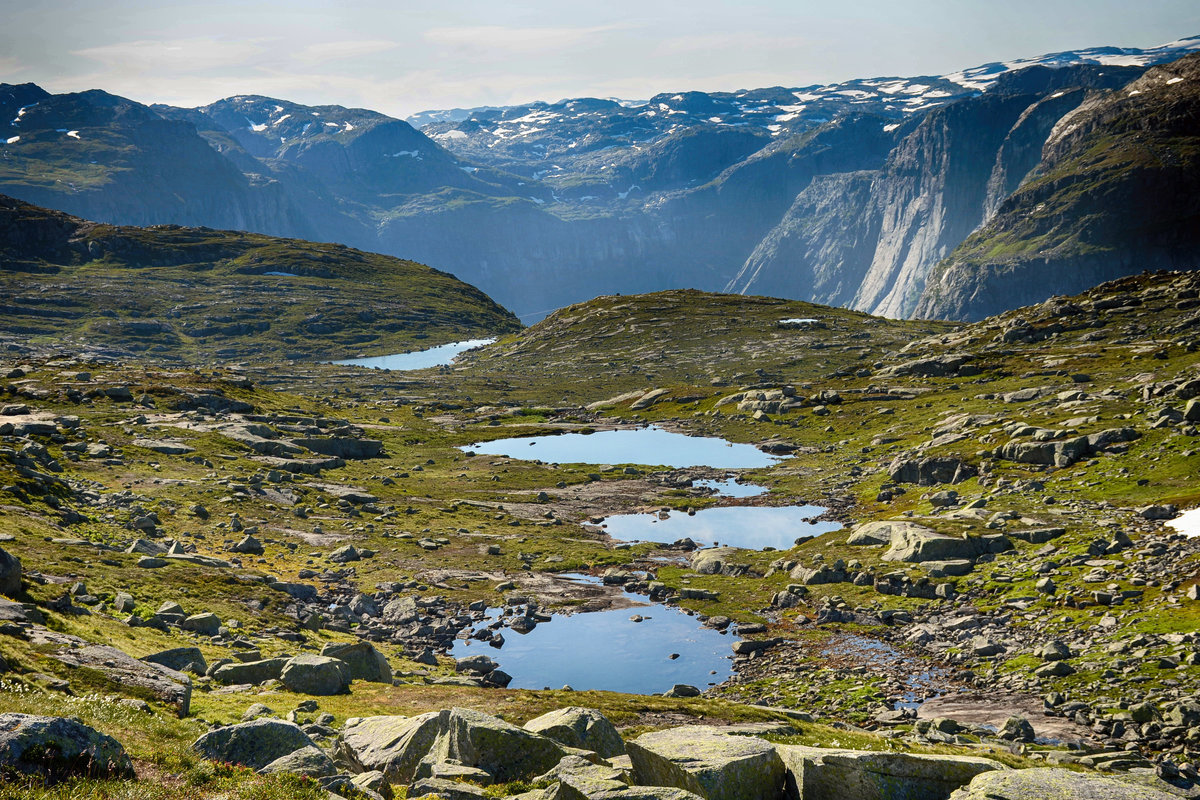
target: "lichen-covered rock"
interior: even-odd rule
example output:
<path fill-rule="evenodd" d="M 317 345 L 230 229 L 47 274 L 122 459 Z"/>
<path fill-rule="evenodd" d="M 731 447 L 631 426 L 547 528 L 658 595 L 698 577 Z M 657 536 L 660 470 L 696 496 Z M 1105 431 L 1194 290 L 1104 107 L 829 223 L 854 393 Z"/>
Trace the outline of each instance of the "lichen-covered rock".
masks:
<path fill-rule="evenodd" d="M 950 796 L 950 800 L 1177 800 L 1177 796 L 1157 789 L 1110 777 L 1050 768 L 1033 769 L 985 773 L 977 776 L 966 787 L 958 789 Z"/>
<path fill-rule="evenodd" d="M 320 655 L 338 659 L 347 664 L 350 670 L 352 678 L 371 682 L 392 683 L 392 671 L 386 657 L 368 642 L 357 642 L 355 643 L 328 643 L 322 648 Z"/>
<path fill-rule="evenodd" d="M 259 774 L 289 773 L 313 777 L 324 777 L 336 774 L 337 770 L 332 760 L 322 751 L 314 745 L 303 747 L 270 762 L 259 770 Z"/>
<path fill-rule="evenodd" d="M 257 684 L 274 679 L 279 679 L 284 667 L 288 662 L 288 658 L 279 657 L 250 662 L 226 664 L 217 668 L 211 677 L 217 682 L 223 684 Z"/>
<path fill-rule="evenodd" d="M 294 657 L 285 664 L 280 674 L 280 680 L 288 690 L 299 693 L 321 696 L 339 694 L 347 691 L 352 680 L 350 667 L 344 661 L 326 656 L 305 654 Z"/>
<path fill-rule="evenodd" d="M 708 800 L 775 800 L 783 795 L 785 768 L 773 745 L 760 739 L 722 734 L 718 729 L 695 726 L 647 733 L 626 744 L 632 762 L 634 777 L 639 784 L 677 787 L 694 793 Z"/>
<path fill-rule="evenodd" d="M 363 769 L 382 771 L 392 783 L 408 784 L 415 777 L 419 763 L 433 751 L 441 761 L 454 760 L 466 766 L 480 768 L 492 775 L 497 782 L 528 778 L 546 771 L 558 763 L 566 751 L 558 743 L 478 711 L 453 708 L 408 718 L 391 716 L 348 719 L 342 733 L 343 743 L 354 755 Z"/>
<path fill-rule="evenodd" d="M 211 760 L 238 764 L 259 770 L 277 760 L 304 748 L 316 745 L 301 728 L 293 723 L 275 719 L 259 719 L 217 729 L 204 734 L 193 743 L 192 749 L 201 756 Z"/>
<path fill-rule="evenodd" d="M 747 565 L 733 562 L 737 558 L 746 556 L 743 550 L 733 547 L 715 547 L 698 550 L 691 556 L 692 569 L 701 574 L 721 574 L 735 577 L 744 574 L 748 571 Z"/>
<path fill-rule="evenodd" d="M 897 520 L 881 520 L 858 525 L 848 537 L 846 543 L 851 546 L 870 546 L 891 544 L 894 537 L 902 536 L 905 532 L 910 531 L 921 533 L 935 533 L 930 529 L 912 522 Z"/>
<path fill-rule="evenodd" d="M 579 707 L 568 707 L 549 712 L 525 723 L 524 729 L 545 736 L 569 747 L 593 751 L 605 759 L 625 752 L 624 741 L 610 721 L 597 710 Z"/>
<path fill-rule="evenodd" d="M 56 779 L 72 776 L 83 776 L 95 778 L 134 778 L 131 761 L 118 741 L 85 725 L 77 719 L 4 712 L 0 717 L 0 774 L 7 772 L 45 776 Z"/>
<path fill-rule="evenodd" d="M 943 798 L 982 773 L 1009 769 L 996 762 L 980 758 L 948 756 L 930 756 L 901 753 L 856 751 L 780 745 L 775 748 L 786 767 L 789 796 L 808 797 L 844 797 L 856 800 L 891 800 L 898 797 L 911 798 Z"/>
<path fill-rule="evenodd" d="M 140 660 L 161 665 L 178 672 L 191 672 L 198 675 L 204 675 L 208 668 L 207 663 L 200 649 L 196 647 L 180 647 L 166 650 L 142 657 Z"/>
<path fill-rule="evenodd" d="M 0 549 L 0 595 L 16 597 L 21 590 L 22 574 L 22 566 L 20 560 L 3 549 Z"/>
<path fill-rule="evenodd" d="M 121 687 L 141 689 L 156 698 L 173 706 L 180 717 L 185 717 L 189 714 L 192 689 L 191 679 L 186 675 L 156 663 L 140 661 L 114 647 L 106 645 L 88 645 L 79 647 L 70 647 L 50 653 L 50 657 L 72 667 L 89 669 L 101 674 L 110 682 Z"/>

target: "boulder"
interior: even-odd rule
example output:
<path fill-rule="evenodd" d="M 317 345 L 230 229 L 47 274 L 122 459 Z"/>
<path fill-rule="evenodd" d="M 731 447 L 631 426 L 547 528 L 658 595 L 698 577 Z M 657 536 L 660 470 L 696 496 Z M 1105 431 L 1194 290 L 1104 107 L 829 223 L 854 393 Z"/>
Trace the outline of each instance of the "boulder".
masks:
<path fill-rule="evenodd" d="M 702 574 L 721 574 L 735 576 L 744 574 L 748 569 L 747 565 L 732 563 L 734 559 L 745 554 L 739 548 L 731 547 L 715 547 L 698 550 L 691 556 L 692 569 L 696 572 Z"/>
<path fill-rule="evenodd" d="M 363 769 L 383 771 L 390 782 L 408 784 L 415 778 L 419 763 L 430 753 L 435 753 L 439 761 L 456 760 L 462 765 L 486 770 L 498 783 L 528 778 L 548 770 L 560 761 L 566 750 L 556 742 L 478 711 L 453 708 L 408 718 L 392 716 L 347 719 L 342 735 L 344 745 L 352 752 Z"/>
<path fill-rule="evenodd" d="M 221 666 L 216 669 L 211 677 L 218 683 L 225 684 L 259 684 L 271 679 L 279 679 L 283 669 L 290 659 L 279 657 L 244 663 L 232 663 Z"/>
<path fill-rule="evenodd" d="M 978 775 L 1008 768 L 998 762 L 972 757 L 919 755 L 904 753 L 837 750 L 799 746 L 778 745 L 777 751 L 787 770 L 788 796 L 806 798 L 853 798 L 857 800 L 891 800 L 895 798 L 945 798 L 952 791 L 966 785 Z"/>
<path fill-rule="evenodd" d="M 1035 732 L 1029 721 L 1024 716 L 1011 716 L 1004 721 L 997 734 L 998 738 L 1011 741 L 1026 742 L 1033 742 L 1035 738 Z"/>
<path fill-rule="evenodd" d="M 221 624 L 221 620 L 214 614 L 206 612 L 187 617 L 180 623 L 180 627 L 184 630 L 202 634 L 208 636 L 216 636 L 220 632 Z"/>
<path fill-rule="evenodd" d="M 0 716 L 0 774 L 12 772 L 58 779 L 75 776 L 131 779 L 135 777 L 131 761 L 118 741 L 87 726 L 77 719 L 3 712 Z"/>
<path fill-rule="evenodd" d="M 888 469 L 891 480 L 897 483 L 907 483 L 928 486 L 939 484 L 955 484 L 968 480 L 977 474 L 977 469 L 960 458 L 949 456 L 918 459 L 906 459 L 899 457 L 893 460 Z"/>
<path fill-rule="evenodd" d="M 980 553 L 971 540 L 938 533 L 930 529 L 913 525 L 905 528 L 893 534 L 890 548 L 881 556 L 884 561 L 901 561 L 913 563 L 932 561 L 946 561 L 972 559 Z"/>
<path fill-rule="evenodd" d="M 16 598 L 21 589 L 22 577 L 22 566 L 20 560 L 3 549 L 0 549 L 0 595 Z"/>
<path fill-rule="evenodd" d="M 785 773 L 784 764 L 773 745 L 758 738 L 726 735 L 713 728 L 689 726 L 644 734 L 626 745 L 636 781 L 641 784 L 677 787 L 694 793 L 708 800 L 775 800 L 783 794 Z"/>
<path fill-rule="evenodd" d="M 304 748 L 315 747 L 314 743 L 297 724 L 275 719 L 258 719 L 216 729 L 200 736 L 192 745 L 193 751 L 207 759 L 246 766 L 258 770 L 277 760 Z"/>
<path fill-rule="evenodd" d="M 1177 795 L 1117 778 L 1050 768 L 1033 768 L 1020 770 L 987 772 L 974 777 L 968 785 L 953 792 L 949 800 L 1176 800 Z"/>
<path fill-rule="evenodd" d="M 304 654 L 292 658 L 284 665 L 279 678 L 287 690 L 298 693 L 321 696 L 339 694 L 347 691 L 352 679 L 349 665 L 339 659 L 326 656 Z"/>
<path fill-rule="evenodd" d="M 87 645 L 59 650 L 49 654 L 53 658 L 71 667 L 86 668 L 101 674 L 110 682 L 125 688 L 136 688 L 161 701 L 174 706 L 180 718 L 189 715 L 192 684 L 188 676 L 162 665 L 141 661 L 112 646 L 104 645 Z"/>
<path fill-rule="evenodd" d="M 894 537 L 901 536 L 909 531 L 933 533 L 931 529 L 919 525 L 915 523 L 898 520 L 885 520 L 867 523 L 857 526 L 846 540 L 847 545 L 854 546 L 870 546 L 891 544 Z"/>
<path fill-rule="evenodd" d="M 324 752 L 314 745 L 309 745 L 274 760 L 257 771 L 261 774 L 288 773 L 313 777 L 326 777 L 337 773 L 337 769 L 332 760 Z"/>
<path fill-rule="evenodd" d="M 321 650 L 320 655 L 338 659 L 347 664 L 352 678 L 366 681 L 391 684 L 392 680 L 392 671 L 386 657 L 368 642 L 358 642 L 356 643 L 327 643 Z"/>
<path fill-rule="evenodd" d="M 604 759 L 625 753 L 624 742 L 612 723 L 597 710 L 579 707 L 568 707 L 549 712 L 525 723 L 524 728 L 529 731 L 544 736 L 569 747 L 593 751 Z"/>
<path fill-rule="evenodd" d="M 199 648 L 193 647 L 182 647 L 162 651 L 140 658 L 141 661 L 162 665 L 178 672 L 190 672 L 200 675 L 204 675 L 208 668 L 207 662 Z"/>
<path fill-rule="evenodd" d="M 256 555 L 263 555 L 265 551 L 261 542 L 251 535 L 246 535 L 237 543 L 231 547 L 231 551 L 243 554 Z"/>
<path fill-rule="evenodd" d="M 414 597 L 400 597 L 392 600 L 385 605 L 381 615 L 384 622 L 394 626 L 405 625 L 419 620 L 421 615 Z"/>

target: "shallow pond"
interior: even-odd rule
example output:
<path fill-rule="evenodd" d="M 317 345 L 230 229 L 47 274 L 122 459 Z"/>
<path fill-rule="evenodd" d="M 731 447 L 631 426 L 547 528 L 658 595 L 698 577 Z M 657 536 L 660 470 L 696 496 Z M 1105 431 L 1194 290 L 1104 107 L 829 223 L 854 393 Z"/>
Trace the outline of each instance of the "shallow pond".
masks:
<path fill-rule="evenodd" d="M 717 496 L 733 498 L 746 498 L 759 496 L 768 492 L 768 487 L 750 483 L 740 483 L 734 479 L 725 480 L 697 480 L 692 483 L 695 488 L 706 488 L 715 490 Z"/>
<path fill-rule="evenodd" d="M 347 365 L 394 371 L 414 370 L 450 364 L 461 352 L 495 342 L 494 338 L 468 340 L 446 344 L 418 351 L 382 356 L 343 360 L 331 362 L 338 365 Z"/>
<path fill-rule="evenodd" d="M 451 654 L 456 658 L 485 653 L 496 661 L 502 670 L 513 677 L 510 688 L 538 689 L 570 686 L 577 690 L 603 690 L 639 694 L 662 693 L 676 684 L 689 684 L 702 689 L 732 676 L 732 646 L 739 638 L 703 627 L 696 618 L 658 603 L 634 608 L 553 616 L 552 621 L 541 623 L 524 635 L 502 627 L 505 642 L 499 650 L 479 640 L 456 640 Z M 499 610 L 491 610 L 489 620 L 498 619 Z M 643 615 L 643 622 L 631 621 L 633 615 Z"/>
<path fill-rule="evenodd" d="M 808 538 L 839 529 L 840 523 L 829 521 L 811 521 L 827 510 L 816 506 L 772 507 L 732 506 L 703 509 L 692 515 L 681 512 L 670 512 L 664 519 L 657 513 L 615 515 L 607 518 L 601 523 L 606 533 L 613 538 L 624 541 L 670 542 L 687 537 L 703 545 L 724 545 L 750 549 L 772 548 L 782 550 L 793 548 L 797 539 Z"/>
<path fill-rule="evenodd" d="M 466 446 L 459 449 L 481 454 L 557 463 L 661 465 L 676 468 L 707 466 L 717 469 L 745 469 L 766 467 L 780 462 L 784 457 L 770 455 L 751 445 L 728 442 L 720 438 L 696 437 L 664 430 L 654 425 L 645 428 L 603 431 L 587 434 L 580 433 L 501 439 Z"/>

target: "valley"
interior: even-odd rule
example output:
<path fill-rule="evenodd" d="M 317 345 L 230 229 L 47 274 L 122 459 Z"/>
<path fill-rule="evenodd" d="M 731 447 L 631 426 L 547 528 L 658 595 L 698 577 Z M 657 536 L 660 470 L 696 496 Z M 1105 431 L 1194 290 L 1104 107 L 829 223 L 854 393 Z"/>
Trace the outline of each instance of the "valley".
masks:
<path fill-rule="evenodd" d="M 1190 786 L 1200 672 L 1193 622 L 1200 546 L 1168 521 L 1196 503 L 1197 274 L 1157 272 L 970 324 L 899 321 L 795 301 L 682 291 L 593 299 L 436 367 L 402 373 L 310 361 L 173 369 L 170 356 L 97 348 L 89 354 L 5 332 L 3 550 L 20 560 L 20 586 L 2 608 L 0 710 L 73 715 L 123 741 L 140 773 L 151 764 L 209 787 L 280 779 L 201 775 L 187 747 L 211 725 L 237 725 L 253 702 L 290 715 L 317 744 L 356 748 L 361 761 L 380 741 L 354 738 L 358 718 L 402 720 L 455 705 L 520 724 L 565 705 L 599 709 L 626 739 L 670 761 L 665 733 L 725 748 L 732 730 L 767 735 L 780 755 L 815 744 L 913 758 L 984 757 L 988 769 L 1068 764 L 1134 781 L 1150 794 Z M 795 542 L 709 547 L 698 525 L 714 512 L 810 506 L 809 522 L 792 521 Z M 717 437 L 734 445 L 688 458 L 665 441 L 636 452 L 613 451 L 602 436 L 631 434 L 649 424 L 678 435 Z M 301 663 L 326 663 L 350 644 L 372 654 L 347 688 L 297 682 Z M 613 662 L 598 673 L 556 673 L 556 648 L 596 642 Z M 610 536 L 603 526 L 625 513 L 653 513 L 670 536 Z M 444 792 L 447 786 L 380 766 L 394 787 Z M 166 661 L 181 673 L 114 663 L 114 652 Z M 149 702 L 148 711 L 113 712 L 96 696 Z M 734 479 L 769 491 L 716 491 L 704 481 Z M 472 776 L 521 792 L 494 768 Z M 639 759 L 633 771 L 644 783 L 654 772 Z"/>

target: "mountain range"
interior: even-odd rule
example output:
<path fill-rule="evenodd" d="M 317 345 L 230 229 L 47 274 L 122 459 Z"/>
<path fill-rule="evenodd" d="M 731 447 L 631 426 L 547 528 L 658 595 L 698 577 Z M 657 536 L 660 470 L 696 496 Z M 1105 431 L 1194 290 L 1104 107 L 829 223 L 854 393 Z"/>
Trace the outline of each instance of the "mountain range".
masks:
<path fill-rule="evenodd" d="M 870 78 L 825 86 L 660 94 L 643 103 L 587 98 L 505 107 L 421 113 L 409 122 L 364 109 L 306 105 L 258 96 L 235 96 L 195 109 L 147 106 L 99 90 L 53 95 L 31 83 L 0 87 L 0 193 L 101 222 L 126 225 L 176 224 L 240 230 L 337 243 L 420 261 L 453 273 L 529 319 L 590 296 L 685 287 L 772 295 L 841 305 L 882 315 L 974 318 L 1144 268 L 1191 266 L 1195 227 L 1166 223 L 1188 218 L 1188 176 L 1200 95 L 1192 76 L 1200 37 L 1145 50 L 1098 48 L 988 64 L 942 76 Z M 1081 198 L 1063 197 L 1032 222 L 1029 209 L 1084 185 L 1076 173 L 1092 169 L 1097 140 L 1129 155 L 1143 136 L 1165 144 L 1173 161 L 1166 167 L 1135 158 L 1137 170 L 1120 169 L 1115 154 Z M 1124 202 L 1151 200 L 1134 227 L 1097 224 L 1093 235 L 1077 231 L 1083 219 L 1120 218 Z M 1029 279 L 1034 265 L 1049 265 L 1057 280 Z M 1156 201 L 1182 197 L 1163 214 Z"/>

